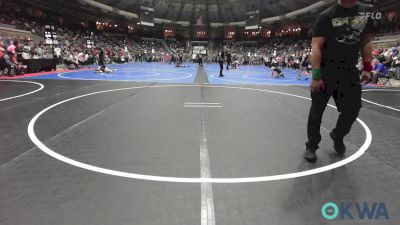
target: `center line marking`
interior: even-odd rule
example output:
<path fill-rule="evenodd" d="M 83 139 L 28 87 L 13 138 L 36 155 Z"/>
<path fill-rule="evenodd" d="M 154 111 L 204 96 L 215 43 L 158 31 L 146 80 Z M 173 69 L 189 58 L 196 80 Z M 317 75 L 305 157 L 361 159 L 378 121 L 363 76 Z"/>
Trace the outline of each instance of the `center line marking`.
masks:
<path fill-rule="evenodd" d="M 185 105 L 221 105 L 221 103 L 196 103 L 186 102 Z"/>
<path fill-rule="evenodd" d="M 204 106 L 205 103 L 200 103 L 201 111 L 201 124 L 200 147 L 200 173 L 201 179 L 207 179 L 211 178 L 211 173 L 209 155 L 207 140 L 206 127 L 206 122 Z M 201 225 L 215 225 L 215 216 L 213 196 L 212 184 L 208 182 L 202 182 L 201 185 Z M 201 101 L 204 102 L 204 86 L 201 89 Z"/>
<path fill-rule="evenodd" d="M 222 106 L 218 106 L 204 105 L 184 105 L 185 108 L 222 108 Z"/>
<path fill-rule="evenodd" d="M 186 102 L 184 105 L 185 108 L 222 108 L 222 104 L 220 103 L 190 103 Z"/>

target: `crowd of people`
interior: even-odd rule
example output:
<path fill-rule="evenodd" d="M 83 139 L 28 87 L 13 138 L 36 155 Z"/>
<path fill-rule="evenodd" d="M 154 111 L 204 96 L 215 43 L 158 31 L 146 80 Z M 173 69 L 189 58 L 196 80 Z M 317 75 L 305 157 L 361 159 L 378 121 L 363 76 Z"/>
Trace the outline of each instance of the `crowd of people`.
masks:
<path fill-rule="evenodd" d="M 198 55 L 192 54 L 192 48 L 187 46 L 183 41 L 170 40 L 164 41 L 155 39 L 139 40 L 117 37 L 111 37 L 100 33 L 90 34 L 95 39 L 96 47 L 88 48 L 87 41 L 88 34 L 81 31 L 73 31 L 66 28 L 57 28 L 57 45 L 47 45 L 43 42 L 36 44 L 31 40 L 14 40 L 7 38 L 1 38 L 0 49 L 1 72 L 6 75 L 22 73 L 22 61 L 29 59 L 55 58 L 58 64 L 67 65 L 71 70 L 84 66 L 98 63 L 99 48 L 104 50 L 105 63 L 144 62 L 162 62 L 179 65 L 190 61 L 197 62 L 201 57 L 201 63 L 219 63 L 222 51 L 226 57 L 225 61 L 228 63 L 227 69 L 237 69 L 244 65 L 264 65 L 272 68 L 274 78 L 283 77 L 282 70 L 286 68 L 299 69 L 299 80 L 302 76 L 307 80 L 310 75 L 311 64 L 310 60 L 311 44 L 309 40 L 283 39 L 273 39 L 261 44 L 255 43 L 247 44 L 237 43 L 225 45 L 221 44 L 217 48 L 208 50 L 206 55 Z M 377 83 L 379 78 L 387 76 L 390 72 L 400 68 L 399 45 L 392 48 L 374 50 L 376 70 L 373 71 L 374 75 L 373 83 Z"/>
<path fill-rule="evenodd" d="M 226 59 L 227 66 L 226 69 L 237 69 L 243 65 L 264 65 L 273 69 L 271 76 L 278 78 L 284 77 L 282 70 L 287 68 L 298 69 L 299 71 L 298 80 L 303 74 L 307 80 L 310 74 L 311 64 L 310 58 L 311 50 L 311 45 L 310 41 L 301 39 L 291 38 L 281 39 L 283 38 L 276 38 L 260 44 L 256 42 L 228 44 L 213 50 L 211 57 L 208 57 L 208 62 L 220 63 L 221 59 Z"/>
<path fill-rule="evenodd" d="M 386 80 L 387 80 L 393 77 L 393 76 L 400 77 L 400 46 L 391 48 L 383 49 L 375 49 L 373 53 L 374 58 L 373 63 L 372 79 L 372 83 L 376 84 L 380 83 L 382 78 L 386 78 Z M 361 67 L 359 64 L 359 68 Z"/>
<path fill-rule="evenodd" d="M 237 69 L 242 65 L 258 65 L 262 64 L 272 69 L 271 77 L 278 78 L 284 78 L 283 69 L 292 69 L 298 71 L 297 80 L 303 79 L 308 80 L 311 75 L 311 43 L 307 40 L 285 39 L 273 39 L 263 45 L 253 46 L 240 45 L 239 43 L 232 45 L 226 45 L 215 50 L 211 58 L 210 62 L 222 64 L 223 60 L 227 65 L 226 69 Z M 395 76 L 400 78 L 400 43 L 392 47 L 381 49 L 374 49 L 373 54 L 374 58 L 373 65 L 372 78 L 371 83 L 378 84 L 381 78 L 385 78 L 389 79 Z M 361 58 L 357 66 L 360 71 L 363 71 Z M 223 76 L 222 72 L 223 68 L 221 65 L 221 71 L 220 75 Z"/>

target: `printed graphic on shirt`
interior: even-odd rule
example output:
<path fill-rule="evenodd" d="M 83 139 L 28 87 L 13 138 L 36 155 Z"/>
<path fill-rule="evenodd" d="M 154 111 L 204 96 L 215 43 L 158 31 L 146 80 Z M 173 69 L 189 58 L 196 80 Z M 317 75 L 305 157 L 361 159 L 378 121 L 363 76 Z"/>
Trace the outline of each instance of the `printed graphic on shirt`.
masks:
<path fill-rule="evenodd" d="M 332 23 L 334 30 L 335 28 L 335 33 L 337 33 L 336 40 L 341 43 L 346 44 L 355 44 L 359 42 L 360 42 L 363 32 L 368 22 L 368 17 L 364 16 L 356 16 L 354 17 L 350 17 L 336 18 L 332 19 Z"/>

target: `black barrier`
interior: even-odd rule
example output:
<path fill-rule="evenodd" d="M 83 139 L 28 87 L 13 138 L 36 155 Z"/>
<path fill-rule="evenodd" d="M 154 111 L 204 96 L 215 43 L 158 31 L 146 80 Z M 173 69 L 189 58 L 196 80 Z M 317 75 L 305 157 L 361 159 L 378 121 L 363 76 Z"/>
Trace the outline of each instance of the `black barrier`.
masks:
<path fill-rule="evenodd" d="M 56 60 L 54 59 L 25 59 L 21 61 L 24 63 L 23 64 L 27 66 L 27 72 L 29 73 L 33 73 L 47 71 L 55 71 L 56 69 Z"/>

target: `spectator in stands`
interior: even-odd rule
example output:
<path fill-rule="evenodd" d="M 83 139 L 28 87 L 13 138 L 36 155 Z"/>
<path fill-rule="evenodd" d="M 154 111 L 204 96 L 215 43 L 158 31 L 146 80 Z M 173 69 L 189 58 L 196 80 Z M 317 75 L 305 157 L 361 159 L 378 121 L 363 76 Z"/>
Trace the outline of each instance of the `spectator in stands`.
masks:
<path fill-rule="evenodd" d="M 386 67 L 383 63 L 380 63 L 378 59 L 374 59 L 373 61 L 374 69 L 372 72 L 373 77 L 372 79 L 372 83 L 377 83 L 379 78 L 387 76 L 388 71 Z"/>
<path fill-rule="evenodd" d="M 67 65 L 68 65 L 70 69 L 78 69 L 79 67 L 78 53 L 77 51 L 73 51 L 69 56 L 68 58 Z"/>
<path fill-rule="evenodd" d="M 169 64 L 173 64 L 171 63 L 175 64 L 176 62 L 176 55 L 173 53 L 171 53 L 171 60 Z"/>
<path fill-rule="evenodd" d="M 14 60 L 14 53 L 10 51 L 7 51 L 3 58 L 4 58 L 5 66 L 7 70 L 7 75 L 10 76 L 19 75 L 21 71 L 17 61 Z M 13 71 L 14 69 L 14 73 Z"/>
<path fill-rule="evenodd" d="M 269 67 L 270 65 L 270 58 L 266 55 L 263 56 L 264 66 Z"/>
<path fill-rule="evenodd" d="M 4 74 L 3 73 L 3 71 L 6 67 L 6 64 L 4 58 L 5 55 L 7 51 L 5 46 L 3 42 L 0 42 L 0 75 Z"/>
<path fill-rule="evenodd" d="M 22 57 L 24 60 L 31 59 L 31 53 L 30 55 L 31 50 L 30 46 L 26 45 L 25 44 L 22 50 Z"/>
<path fill-rule="evenodd" d="M 20 43 L 16 40 L 14 40 L 14 42 L 12 44 L 8 46 L 7 51 L 11 52 L 12 54 L 16 54 L 16 50 L 19 44 Z"/>
<path fill-rule="evenodd" d="M 5 46 L 3 42 L 1 40 L 0 45 L 0 58 L 3 58 L 7 51 Z"/>
<path fill-rule="evenodd" d="M 393 61 L 393 54 L 392 49 L 388 49 L 384 54 L 385 61 L 382 62 L 382 63 L 387 69 L 390 68 L 391 68 Z"/>
<path fill-rule="evenodd" d="M 58 46 L 57 45 L 54 49 L 54 55 L 57 61 L 57 63 L 60 63 L 62 49 L 61 51 L 61 48 Z"/>
<path fill-rule="evenodd" d="M 35 57 L 34 58 L 38 59 L 42 59 L 44 56 L 44 52 L 41 44 L 39 44 L 39 46 L 38 44 L 34 50 Z"/>
<path fill-rule="evenodd" d="M 277 57 L 277 59 L 279 66 L 281 69 L 284 68 L 285 64 L 285 56 L 283 55 L 281 55 Z"/>
<path fill-rule="evenodd" d="M 18 40 L 14 40 L 11 45 L 9 45 L 7 49 L 7 53 L 9 53 L 10 58 L 11 56 L 11 61 L 16 63 L 17 64 L 18 64 L 17 59 L 17 49 L 19 45 L 19 44 Z"/>
<path fill-rule="evenodd" d="M 86 65 L 87 61 L 89 56 L 86 54 L 82 52 L 80 52 L 77 56 L 79 64 L 80 65 Z"/>
<path fill-rule="evenodd" d="M 400 79 L 400 57 L 398 53 L 397 53 L 395 57 L 394 58 L 394 62 L 393 66 L 395 69 L 395 76 L 394 74 L 395 79 Z"/>

